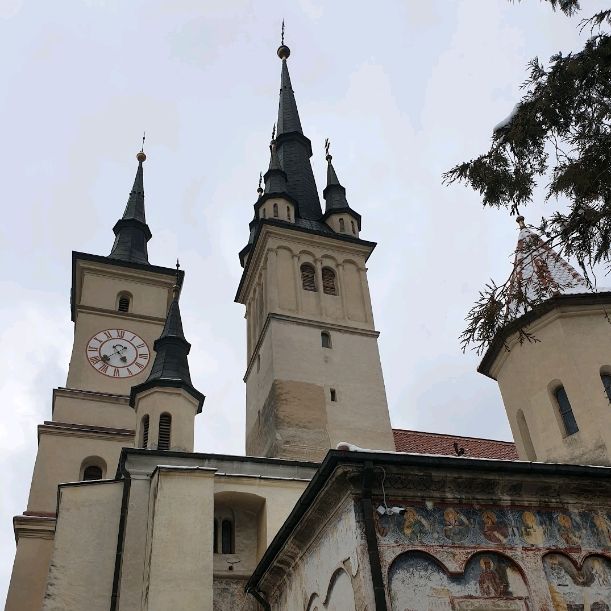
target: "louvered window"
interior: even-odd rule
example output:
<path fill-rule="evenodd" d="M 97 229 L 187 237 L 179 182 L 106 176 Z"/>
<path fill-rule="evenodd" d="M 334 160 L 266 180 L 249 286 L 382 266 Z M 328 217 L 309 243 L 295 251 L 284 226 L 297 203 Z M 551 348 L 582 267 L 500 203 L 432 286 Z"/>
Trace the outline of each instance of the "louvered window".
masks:
<path fill-rule="evenodd" d="M 91 465 L 86 467 L 83 473 L 83 480 L 99 480 L 103 478 L 103 474 L 102 470 L 99 466 Z"/>
<path fill-rule="evenodd" d="M 321 344 L 323 348 L 328 348 L 328 349 L 332 348 L 331 337 L 329 333 L 325 331 L 321 331 Z"/>
<path fill-rule="evenodd" d="M 275 203 L 273 205 L 273 214 L 274 218 L 277 218 L 278 216 L 278 205 L 279 204 Z"/>
<path fill-rule="evenodd" d="M 343 218 L 340 218 L 339 220 L 339 224 L 340 232 L 345 232 L 345 222 Z"/>
<path fill-rule="evenodd" d="M 336 280 L 336 275 L 333 269 L 326 267 L 322 269 L 323 293 L 331 295 L 337 295 Z"/>
<path fill-rule="evenodd" d="M 221 554 L 234 554 L 234 533 L 233 522 L 228 519 L 223 519 L 221 526 Z"/>
<path fill-rule="evenodd" d="M 149 428 L 149 415 L 144 415 L 142 419 L 142 427 L 141 448 L 148 448 Z"/>
<path fill-rule="evenodd" d="M 171 432 L 171 416 L 166 413 L 160 416 L 159 423 L 158 450 L 170 450 Z"/>
<path fill-rule="evenodd" d="M 309 264 L 302 264 L 301 269 L 302 285 L 304 290 L 311 291 L 317 291 L 315 277 L 315 270 L 313 266 Z"/>
<path fill-rule="evenodd" d="M 579 428 L 576 422 L 571 405 L 564 387 L 559 387 L 554 393 L 558 406 L 560 415 L 564 424 L 566 435 L 569 436 L 579 431 Z"/>
<path fill-rule="evenodd" d="M 603 384 L 607 397 L 610 403 L 611 403 L 611 375 L 609 374 L 601 374 L 601 380 Z"/>
<path fill-rule="evenodd" d="M 129 312 L 130 300 L 129 296 L 125 295 L 120 295 L 118 301 L 118 308 L 117 306 L 118 311 L 123 312 Z"/>

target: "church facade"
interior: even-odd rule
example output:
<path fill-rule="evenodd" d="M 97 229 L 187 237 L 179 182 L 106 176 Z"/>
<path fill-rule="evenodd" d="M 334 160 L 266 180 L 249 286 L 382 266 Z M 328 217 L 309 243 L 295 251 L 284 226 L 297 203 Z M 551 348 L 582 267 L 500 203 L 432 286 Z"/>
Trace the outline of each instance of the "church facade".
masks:
<path fill-rule="evenodd" d="M 152 238 L 144 208 L 144 151 L 139 152 L 135 181 L 109 256 L 73 252 L 71 308 L 75 340 L 66 385 L 53 391 L 51 419 L 38 426 L 39 447 L 26 511 L 13 519 L 17 545 L 6 611 L 282 610 L 607 611 L 611 608 L 611 330 L 605 314 L 611 292 L 590 293 L 580 275 L 521 222 L 512 282 L 526 291 L 547 290 L 551 295 L 544 305 L 505 327 L 485 355 L 479 371 L 498 381 L 516 444 L 391 429 L 366 270 L 376 244 L 361 238 L 362 217 L 349 203 L 328 149 L 324 212 L 310 163 L 312 147 L 302 128 L 288 69 L 289 48 L 280 46 L 281 82 L 278 118 L 269 153 L 269 167 L 254 203 L 247 244 L 238 255 L 243 269 L 235 300 L 245 306 L 247 337 L 245 457 L 194 452 L 194 426 L 206 400 L 188 371 L 189 344 L 182 326 L 179 296 L 185 273 L 149 263 L 146 243 Z M 520 342 L 520 330 L 525 324 L 541 341 Z"/>

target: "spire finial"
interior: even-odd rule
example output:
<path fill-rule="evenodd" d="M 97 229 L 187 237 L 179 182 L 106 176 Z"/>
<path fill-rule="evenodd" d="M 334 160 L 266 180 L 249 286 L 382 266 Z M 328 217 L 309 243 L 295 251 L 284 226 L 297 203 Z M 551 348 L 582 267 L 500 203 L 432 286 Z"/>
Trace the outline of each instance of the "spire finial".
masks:
<path fill-rule="evenodd" d="M 521 229 L 526 229 L 525 220 L 524 216 L 520 215 L 518 217 L 517 215 L 516 221 Z"/>
<path fill-rule="evenodd" d="M 285 25 L 284 18 L 282 22 L 281 37 L 281 44 L 277 51 L 278 57 L 282 60 L 286 60 L 290 55 L 290 51 L 289 47 L 284 44 Z"/>
<path fill-rule="evenodd" d="M 143 134 L 141 150 L 138 152 L 137 156 L 137 160 L 141 163 L 145 161 L 146 159 L 146 154 L 144 153 L 145 133 L 145 131 Z"/>
<path fill-rule="evenodd" d="M 271 140 L 271 142 L 273 142 L 275 141 L 276 129 L 276 123 L 274 123 L 273 126 Z"/>
<path fill-rule="evenodd" d="M 327 137 L 325 140 L 325 156 L 326 160 L 330 163 L 332 159 L 332 157 L 329 152 L 330 146 L 330 141 Z"/>
<path fill-rule="evenodd" d="M 176 266 L 176 274 L 175 283 L 172 289 L 172 293 L 174 301 L 175 300 L 177 300 L 180 292 L 179 282 L 180 274 L 180 265 L 179 260 L 177 257 L 175 268 Z"/>
<path fill-rule="evenodd" d="M 262 184 L 263 176 L 262 172 L 260 172 L 258 186 L 257 191 L 259 198 L 261 197 L 264 191 L 263 192 Z"/>

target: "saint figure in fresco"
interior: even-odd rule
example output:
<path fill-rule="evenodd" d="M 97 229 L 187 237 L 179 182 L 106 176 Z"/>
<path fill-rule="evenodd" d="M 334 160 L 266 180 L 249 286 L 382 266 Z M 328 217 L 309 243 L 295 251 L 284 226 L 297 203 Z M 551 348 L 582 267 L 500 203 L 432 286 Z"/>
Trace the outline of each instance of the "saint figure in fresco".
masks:
<path fill-rule="evenodd" d="M 430 529 L 430 525 L 427 520 L 420 516 L 414 508 L 409 507 L 405 509 L 403 525 L 403 531 L 406 537 L 411 540 L 420 542 L 424 536 Z"/>
<path fill-rule="evenodd" d="M 520 527 L 520 535 L 525 542 L 530 545 L 542 546 L 544 542 L 544 530 L 539 524 L 537 518 L 533 512 L 529 511 L 524 511 L 522 514 L 522 524 Z"/>
<path fill-rule="evenodd" d="M 464 540 L 469 535 L 470 524 L 467 518 L 461 513 L 452 508 L 449 508 L 444 511 L 444 526 L 443 531 L 445 536 L 453 542 L 457 543 Z"/>
<path fill-rule="evenodd" d="M 607 516 L 604 512 L 600 511 L 594 515 L 593 520 L 600 538 L 603 545 L 607 547 L 611 547 L 611 524 Z"/>
<path fill-rule="evenodd" d="M 558 530 L 561 537 L 567 545 L 572 546 L 576 546 L 580 544 L 579 537 L 575 534 L 573 524 L 570 516 L 562 513 L 557 516 Z"/>
<path fill-rule="evenodd" d="M 593 558 L 591 561 L 591 572 L 593 579 L 594 584 L 601 586 L 609 586 L 610 584 L 609 578 L 606 570 L 601 561 L 597 558 Z"/>
<path fill-rule="evenodd" d="M 506 587 L 496 570 L 493 562 L 490 558 L 486 557 L 480 560 L 481 572 L 479 578 L 479 586 L 481 596 L 488 597 L 497 597 L 503 595 L 505 592 Z"/>
<path fill-rule="evenodd" d="M 491 510 L 487 510 L 482 513 L 483 529 L 484 538 L 493 543 L 503 544 L 507 542 L 508 536 L 509 534 L 507 525 L 502 522 L 499 522 L 495 513 Z"/>

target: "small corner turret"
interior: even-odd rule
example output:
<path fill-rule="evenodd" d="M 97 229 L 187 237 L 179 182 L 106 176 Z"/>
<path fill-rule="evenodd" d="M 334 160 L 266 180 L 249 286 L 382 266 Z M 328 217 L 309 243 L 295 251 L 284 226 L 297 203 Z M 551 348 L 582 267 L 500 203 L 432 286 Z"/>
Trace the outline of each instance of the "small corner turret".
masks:
<path fill-rule="evenodd" d="M 323 196 L 326 202 L 326 210 L 323 218 L 328 225 L 337 233 L 352 235 L 358 238 L 361 227 L 361 215 L 359 214 L 350 207 L 346 198 L 346 190 L 340 183 L 332 163 L 332 157 L 329 151 L 330 144 L 328 138 L 325 142 L 325 149 L 327 165 L 327 184 L 323 192 Z"/>
<path fill-rule="evenodd" d="M 155 358 L 148 377 L 144 382 L 131 388 L 130 404 L 136 411 L 136 445 L 143 448 L 192 452 L 194 445 L 194 417 L 201 412 L 205 396 L 193 387 L 191 380 L 188 359 L 191 345 L 184 336 L 179 303 L 179 265 L 177 261 L 177 282 L 173 290 L 173 299 L 169 307 L 163 331 L 154 344 Z"/>

